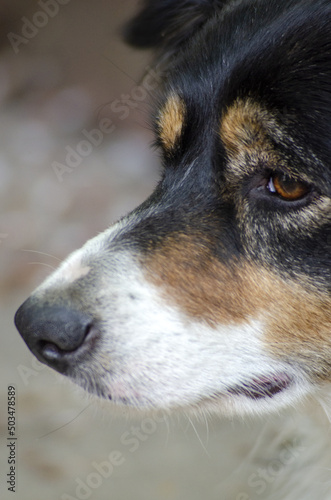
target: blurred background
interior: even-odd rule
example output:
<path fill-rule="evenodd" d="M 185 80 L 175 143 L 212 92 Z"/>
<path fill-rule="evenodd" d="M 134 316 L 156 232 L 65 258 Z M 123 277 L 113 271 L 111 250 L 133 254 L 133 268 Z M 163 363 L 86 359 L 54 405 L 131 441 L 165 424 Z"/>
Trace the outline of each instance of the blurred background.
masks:
<path fill-rule="evenodd" d="M 235 466 L 228 452 L 230 445 L 242 458 L 249 452 L 243 439 L 248 424 L 217 420 L 201 422 L 186 417 L 173 417 L 167 421 L 145 417 L 134 419 L 110 409 L 101 410 L 78 389 L 51 370 L 36 362 L 13 327 L 13 315 L 18 306 L 66 255 L 143 201 L 154 188 L 159 174 L 158 157 L 150 148 L 152 137 L 148 123 L 151 87 L 158 80 L 148 66 L 152 64 L 150 54 L 133 50 L 122 43 L 120 35 L 122 26 L 138 8 L 136 0 L 39 0 L 0 0 L 0 11 L 0 292 L 1 343 L 0 360 L 1 435 L 0 452 L 0 497 L 27 500 L 119 499 L 134 500 L 198 500 L 204 499 L 247 500 L 247 480 Z M 7 388 L 10 384 L 16 387 L 17 458 L 15 495 L 7 490 L 6 475 L 8 471 L 7 424 Z M 250 425 L 248 434 L 259 433 L 262 427 Z M 145 73 L 149 74 L 149 90 L 144 85 Z"/>

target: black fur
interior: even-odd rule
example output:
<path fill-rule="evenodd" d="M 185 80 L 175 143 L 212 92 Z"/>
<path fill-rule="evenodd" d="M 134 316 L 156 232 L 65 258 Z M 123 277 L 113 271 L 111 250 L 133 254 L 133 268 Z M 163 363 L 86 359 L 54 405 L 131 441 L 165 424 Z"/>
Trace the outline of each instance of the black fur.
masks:
<path fill-rule="evenodd" d="M 174 48 L 179 46 L 186 40 L 192 37 L 201 26 L 205 23 L 207 19 L 226 4 L 228 0 L 188 0 L 176 1 L 172 0 L 154 1 L 144 1 L 144 5 L 141 11 L 126 28 L 125 33 L 126 42 L 141 48 L 150 48 L 161 47 Z"/>

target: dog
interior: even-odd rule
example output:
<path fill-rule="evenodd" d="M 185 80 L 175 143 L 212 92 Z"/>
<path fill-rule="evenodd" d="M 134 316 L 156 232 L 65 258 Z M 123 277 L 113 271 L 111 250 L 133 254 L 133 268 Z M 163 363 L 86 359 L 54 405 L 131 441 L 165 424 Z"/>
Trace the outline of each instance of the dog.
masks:
<path fill-rule="evenodd" d="M 125 31 L 127 41 L 139 48 L 154 48 L 164 75 L 152 116 L 155 142 L 162 155 L 163 175 L 151 196 L 135 210 L 69 256 L 21 306 L 15 316 L 16 326 L 31 351 L 40 361 L 67 376 L 89 392 L 120 405 L 146 410 L 179 408 L 231 416 L 262 415 L 298 406 L 301 401 L 316 398 L 327 404 L 331 378 L 331 5 L 330 0 L 148 0 Z M 277 489 L 279 499 L 331 498 L 329 489 L 317 482 L 312 494 L 306 474 L 292 476 L 290 489 Z M 310 464 L 326 453 L 323 439 Z"/>

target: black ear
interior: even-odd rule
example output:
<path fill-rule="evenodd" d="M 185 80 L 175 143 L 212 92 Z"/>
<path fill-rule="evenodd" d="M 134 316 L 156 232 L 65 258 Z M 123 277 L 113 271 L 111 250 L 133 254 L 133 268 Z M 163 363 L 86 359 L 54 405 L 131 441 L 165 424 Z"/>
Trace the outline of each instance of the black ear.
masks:
<path fill-rule="evenodd" d="M 127 26 L 124 33 L 126 41 L 130 44 L 140 48 L 155 48 L 174 49 L 191 36 L 217 11 L 218 11 L 231 0 L 145 0 L 141 11 Z"/>

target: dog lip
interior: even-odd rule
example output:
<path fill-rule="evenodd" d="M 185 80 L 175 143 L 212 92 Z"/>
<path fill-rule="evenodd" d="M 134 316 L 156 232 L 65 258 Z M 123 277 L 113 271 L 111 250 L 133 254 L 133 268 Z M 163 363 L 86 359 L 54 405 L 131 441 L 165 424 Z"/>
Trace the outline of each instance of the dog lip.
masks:
<path fill-rule="evenodd" d="M 288 388 L 292 382 L 292 378 L 288 374 L 284 373 L 281 373 L 268 376 L 263 376 L 251 379 L 250 381 L 239 384 L 228 389 L 226 393 L 237 396 L 244 396 L 254 400 L 257 400 L 267 398 L 271 398 Z"/>

